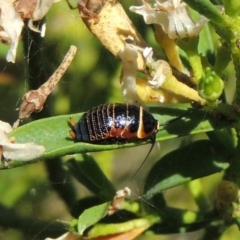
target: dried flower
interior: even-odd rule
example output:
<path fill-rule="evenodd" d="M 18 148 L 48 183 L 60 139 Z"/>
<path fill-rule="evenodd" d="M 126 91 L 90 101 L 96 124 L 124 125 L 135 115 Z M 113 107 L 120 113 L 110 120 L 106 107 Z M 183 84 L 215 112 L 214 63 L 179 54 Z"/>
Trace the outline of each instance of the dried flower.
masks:
<path fill-rule="evenodd" d="M 22 29 L 22 28 L 24 24 L 19 14 L 15 10 L 13 5 L 11 1 L 6 0 L 2 0 L 1 2 L 0 11 L 0 38 L 2 43 L 9 44 L 11 45 L 10 50 L 9 50 L 6 58 L 8 62 L 15 62 L 15 58 L 19 39 Z"/>
<path fill-rule="evenodd" d="M 112 215 L 113 214 L 117 211 L 121 209 L 121 206 L 122 208 L 125 201 L 125 198 L 129 197 L 131 194 L 131 190 L 127 187 L 124 188 L 124 189 L 117 191 L 115 196 L 114 197 L 111 205 L 109 206 L 108 211 L 108 215 Z"/>
<path fill-rule="evenodd" d="M 48 12 L 53 3 L 60 1 L 61 0 L 30 0 L 32 1 L 24 0 L 18 0 L 14 1 L 10 0 L 1 0 L 0 3 L 0 42 L 4 44 L 11 45 L 10 50 L 9 50 L 6 58 L 8 62 L 15 62 L 16 55 L 18 43 L 24 24 L 24 20 L 30 20 L 28 25 L 31 30 L 41 33 L 42 38 L 45 34 L 46 26 L 45 24 L 40 30 L 34 26 L 33 27 L 33 22 L 36 21 L 41 20 Z"/>
<path fill-rule="evenodd" d="M 44 146 L 38 145 L 34 143 L 15 143 L 13 138 L 9 139 L 6 135 L 12 131 L 12 127 L 8 123 L 1 121 L 0 122 L 0 157 L 1 161 L 10 160 L 16 160 L 27 161 L 35 159 L 43 155 L 45 151 L 45 150 Z"/>
<path fill-rule="evenodd" d="M 149 72 L 149 78 L 148 82 L 150 86 L 154 89 L 158 89 L 160 88 L 168 91 L 175 94 L 179 95 L 197 102 L 203 105 L 206 101 L 199 96 L 197 91 L 196 90 L 191 88 L 183 83 L 178 81 L 172 73 L 172 70 L 170 66 L 166 61 L 162 60 L 157 60 L 157 61 L 152 58 L 153 53 L 147 49 L 148 50 L 144 50 L 143 54 L 145 57 Z M 165 100 L 161 98 L 160 102 L 165 102 Z"/>
<path fill-rule="evenodd" d="M 123 64 L 122 69 L 120 80 L 122 87 L 122 91 L 124 98 L 124 100 L 128 103 L 133 104 L 139 106 L 144 106 L 144 104 L 140 98 L 137 93 L 136 80 L 138 68 L 137 60 L 138 56 L 138 52 L 137 49 L 134 44 L 128 44 L 126 40 L 124 48 L 119 51 L 119 56 L 121 59 Z"/>
<path fill-rule="evenodd" d="M 149 4 L 144 1 L 144 5 L 139 7 L 137 6 L 131 6 L 130 9 L 131 11 L 141 15 L 143 15 L 146 24 L 159 24 L 162 28 L 165 33 L 172 39 L 189 37 L 198 36 L 200 31 L 203 27 L 209 20 L 204 17 L 205 16 L 200 16 L 199 20 L 195 23 L 192 19 L 185 3 L 182 3 L 181 0 L 157 0 L 152 9 Z"/>

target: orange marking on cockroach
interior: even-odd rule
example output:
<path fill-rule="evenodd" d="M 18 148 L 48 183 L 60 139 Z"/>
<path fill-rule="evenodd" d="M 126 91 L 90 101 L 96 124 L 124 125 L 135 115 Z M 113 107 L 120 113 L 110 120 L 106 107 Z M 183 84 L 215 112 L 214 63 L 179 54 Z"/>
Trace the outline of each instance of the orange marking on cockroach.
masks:
<path fill-rule="evenodd" d="M 122 136 L 123 129 L 121 128 L 111 128 L 111 130 L 109 132 L 109 137 L 118 138 L 116 137 Z"/>
<path fill-rule="evenodd" d="M 69 132 L 70 136 L 74 139 L 76 138 L 76 134 L 71 130 Z"/>
<path fill-rule="evenodd" d="M 129 132 L 129 126 L 126 127 L 122 130 L 121 135 L 122 138 L 130 139 L 133 138 L 131 139 L 136 138 L 136 133 L 133 133 Z"/>
<path fill-rule="evenodd" d="M 143 121 L 143 109 L 140 105 L 139 118 L 139 127 L 137 132 L 137 136 L 139 139 L 143 139 L 149 137 L 147 136 L 151 136 L 152 133 L 148 134 L 145 133 L 145 131 Z"/>
<path fill-rule="evenodd" d="M 71 126 L 75 126 L 76 123 L 73 118 L 69 118 L 71 119 L 69 121 Z"/>
<path fill-rule="evenodd" d="M 74 127 L 76 123 L 72 117 L 71 119 L 70 117 L 69 122 L 72 128 L 73 127 Z M 76 135 L 73 130 L 71 130 L 70 129 L 69 134 L 74 140 L 76 137 Z"/>

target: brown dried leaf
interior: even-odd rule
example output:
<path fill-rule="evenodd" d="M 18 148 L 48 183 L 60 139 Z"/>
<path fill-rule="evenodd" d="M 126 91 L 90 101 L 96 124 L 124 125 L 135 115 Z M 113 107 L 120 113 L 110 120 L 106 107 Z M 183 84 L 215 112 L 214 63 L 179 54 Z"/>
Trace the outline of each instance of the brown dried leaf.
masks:
<path fill-rule="evenodd" d="M 125 12 L 121 4 L 117 0 L 99 1 L 97 5 L 95 0 L 89 0 L 85 6 L 81 0 L 78 5 L 79 11 L 83 21 L 89 29 L 101 42 L 113 55 L 117 57 L 120 50 L 124 48 L 125 40 L 130 37 L 135 42 L 136 46 L 142 49 L 146 46 L 146 44 Z M 142 51 L 138 51 L 138 56 L 137 60 L 138 66 L 138 70 L 143 71 L 145 64 L 144 59 L 142 55 Z M 101 5 L 103 2 L 107 2 L 103 6 Z M 92 11 L 95 7 L 98 11 Z M 99 12 L 99 7 L 102 7 Z"/>

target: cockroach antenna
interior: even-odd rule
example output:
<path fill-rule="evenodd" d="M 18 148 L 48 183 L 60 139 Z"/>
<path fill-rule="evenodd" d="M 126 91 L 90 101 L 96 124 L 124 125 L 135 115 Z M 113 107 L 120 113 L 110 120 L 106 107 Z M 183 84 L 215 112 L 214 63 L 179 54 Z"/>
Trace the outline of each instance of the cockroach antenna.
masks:
<path fill-rule="evenodd" d="M 196 108 L 194 108 L 188 111 L 184 114 L 178 117 L 172 119 L 162 124 L 161 125 L 158 121 L 157 131 L 151 136 L 150 140 L 151 146 L 147 154 L 147 155 L 141 164 L 138 168 L 136 172 L 129 178 L 129 180 L 133 179 L 138 173 L 141 169 L 145 163 L 151 152 L 155 144 L 156 140 L 156 135 L 157 133 L 160 129 L 160 127 L 164 127 L 169 125 L 169 124 L 174 122 L 200 109 L 202 107 L 200 106 Z"/>
<path fill-rule="evenodd" d="M 129 180 L 133 179 L 138 173 L 141 169 L 145 163 L 151 152 L 152 151 L 156 141 L 156 134 L 154 134 L 150 140 L 151 146 L 145 158 L 141 164 L 138 168 L 136 172 L 129 178 Z"/>
<path fill-rule="evenodd" d="M 191 109 L 192 110 L 189 110 L 185 113 L 180 116 L 179 116 L 168 121 L 164 123 L 160 124 L 160 127 L 164 127 L 167 126 L 172 123 L 180 119 L 181 119 L 186 116 L 202 108 L 202 106 L 199 106 L 199 107 Z"/>

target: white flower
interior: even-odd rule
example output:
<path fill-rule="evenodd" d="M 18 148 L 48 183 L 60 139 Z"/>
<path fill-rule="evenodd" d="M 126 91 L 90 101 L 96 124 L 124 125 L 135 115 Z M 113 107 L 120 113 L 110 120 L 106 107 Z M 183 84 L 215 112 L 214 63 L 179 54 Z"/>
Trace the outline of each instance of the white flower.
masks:
<path fill-rule="evenodd" d="M 137 48 L 134 44 L 126 43 L 131 40 L 132 42 L 132 39 L 128 39 L 125 43 L 124 48 L 119 51 L 118 55 L 121 59 L 123 64 L 122 66 L 122 70 L 120 79 L 122 91 L 124 98 L 125 102 L 136 105 L 137 106 L 144 106 L 144 104 L 140 98 L 137 93 L 136 80 L 138 68 L 137 62 L 138 52 Z"/>
<path fill-rule="evenodd" d="M 13 4 L 8 0 L 1 0 L 0 3 L 0 24 L 1 28 L 0 33 L 0 38 L 5 44 L 6 42 L 11 45 L 10 49 L 6 57 L 8 62 L 15 62 L 16 53 L 18 44 L 18 41 L 24 24 L 19 14 L 15 10 Z"/>
<path fill-rule="evenodd" d="M 14 143 L 12 139 L 8 139 L 7 134 L 11 132 L 12 131 L 12 127 L 7 123 L 0 120 L 0 160 L 3 157 L 8 160 L 14 160 L 27 161 L 35 159 L 43 155 L 45 151 L 45 150 L 44 146 L 33 144 L 35 143 Z"/>
<path fill-rule="evenodd" d="M 26 0 L 26 8 L 23 9 L 25 11 L 28 13 L 32 11 L 31 7 L 36 4 L 35 8 L 33 9 L 32 16 L 28 17 L 24 16 L 22 20 L 20 13 L 22 9 L 20 9 L 19 12 L 15 9 L 16 5 L 21 3 L 19 1 L 7 0 L 0 0 L 0 42 L 11 46 L 9 50 L 6 58 L 8 62 L 12 62 L 15 63 L 16 55 L 18 44 L 24 23 L 24 20 L 29 19 L 29 28 L 34 31 L 41 33 L 41 36 L 44 36 L 46 27 L 44 24 L 41 31 L 33 26 L 33 22 L 40 20 L 46 15 L 50 8 L 53 3 L 60 1 L 61 0 L 38 0 L 31 4 L 27 4 Z"/>
<path fill-rule="evenodd" d="M 144 1 L 144 5 L 139 7 L 135 6 L 131 6 L 130 9 L 131 11 L 136 13 L 142 15 L 144 19 L 146 24 L 159 24 L 162 28 L 165 33 L 172 39 L 189 37 L 198 36 L 205 23 L 207 23 L 209 20 L 202 16 L 200 16 L 199 20 L 195 23 L 192 19 L 185 3 L 181 3 L 181 0 L 156 0 L 156 3 L 154 4 L 154 8 L 151 8 L 149 4 Z"/>

